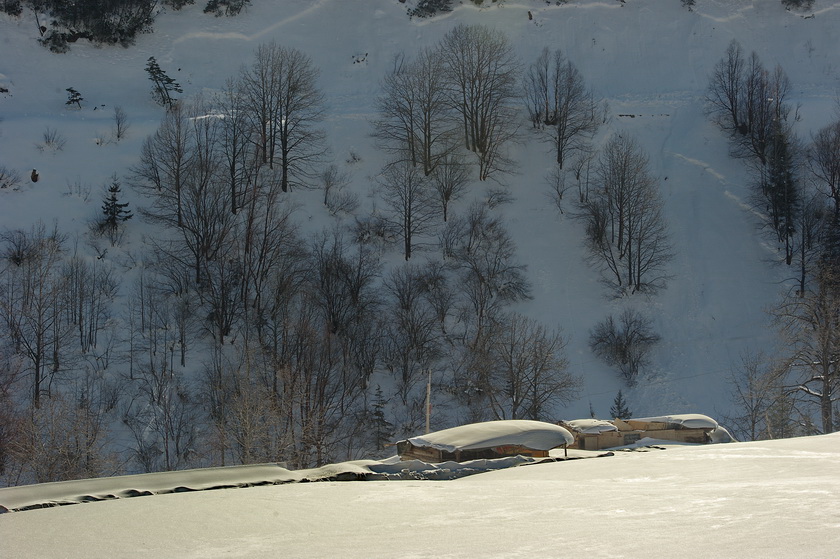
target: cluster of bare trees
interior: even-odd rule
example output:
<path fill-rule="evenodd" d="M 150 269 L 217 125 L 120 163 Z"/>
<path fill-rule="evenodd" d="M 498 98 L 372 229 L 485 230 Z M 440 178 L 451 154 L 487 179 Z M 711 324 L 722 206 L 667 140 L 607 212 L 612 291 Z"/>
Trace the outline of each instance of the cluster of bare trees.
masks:
<path fill-rule="evenodd" d="M 707 104 L 711 117 L 730 135 L 733 155 L 746 159 L 753 164 L 757 197 L 769 217 L 769 224 L 784 248 L 785 260 L 790 266 L 795 250 L 796 223 L 804 197 L 802 172 L 803 150 L 792 128 L 794 111 L 788 100 L 790 83 L 783 69 L 778 65 L 771 71 L 766 69 L 755 52 L 745 59 L 739 42 L 733 40 L 722 59 L 716 65 L 711 76 L 707 94 Z"/>
<path fill-rule="evenodd" d="M 815 431 L 832 432 L 837 427 L 836 408 L 840 378 L 836 368 L 838 348 L 838 276 L 840 226 L 837 188 L 840 181 L 840 119 L 836 119 L 812 135 L 810 143 L 801 141 L 794 132 L 795 112 L 788 100 L 791 85 L 782 68 L 766 71 L 755 52 L 745 59 L 739 44 L 733 41 L 712 72 L 707 97 L 710 114 L 731 137 L 734 155 L 748 159 L 754 169 L 757 208 L 766 212 L 766 223 L 778 241 L 783 262 L 797 269 L 793 285 L 772 313 L 783 338 L 783 349 L 775 361 L 747 358 L 735 378 L 736 400 L 743 413 L 738 418 L 744 424 L 742 431 L 750 437 L 766 437 Z M 817 407 L 820 427 L 811 426 L 810 407 Z"/>
<path fill-rule="evenodd" d="M 46 481 L 98 475 L 112 471 L 113 463 L 106 449 L 109 414 L 115 407 L 114 383 L 103 376 L 113 356 L 115 334 L 113 309 L 118 283 L 111 264 L 82 256 L 55 227 L 50 228 L 40 223 L 28 230 L 6 231 L 0 239 L 0 320 L 0 355 L 3 372 L 0 376 L 0 396 L 5 410 L 0 417 L 5 438 L 0 450 L 0 471 L 8 481 Z"/>
<path fill-rule="evenodd" d="M 480 181 L 510 170 L 512 163 L 505 154 L 506 144 L 515 139 L 518 123 L 516 107 L 519 97 L 517 86 L 518 64 L 509 41 L 503 33 L 478 25 L 469 26 L 461 24 L 450 31 L 435 48 L 421 50 L 412 61 L 400 54 L 395 59 L 393 68 L 383 80 L 383 92 L 378 101 L 379 117 L 374 123 L 376 137 L 380 139 L 383 147 L 414 166 L 420 166 L 425 177 L 430 175 L 442 159 L 460 150 L 473 154 Z"/>
<path fill-rule="evenodd" d="M 604 113 L 592 91 L 586 88 L 582 75 L 575 65 L 558 49 L 552 52 L 546 46 L 534 63 L 529 68 L 524 78 L 524 89 L 529 117 L 534 128 L 544 130 L 552 146 L 558 168 L 562 169 L 570 153 L 579 154 L 587 154 L 589 143 L 604 118 Z"/>
<path fill-rule="evenodd" d="M 510 235 L 491 202 L 476 202 L 463 213 L 449 210 L 465 193 L 476 167 L 481 181 L 509 168 L 503 150 L 517 130 L 518 74 L 510 45 L 502 34 L 477 26 L 459 26 L 436 49 L 420 52 L 412 62 L 400 57 L 385 80 L 376 132 L 392 159 L 377 178 L 385 212 L 347 227 L 343 219 L 307 240 L 298 233 L 290 191 L 320 182 L 330 214 L 354 212 L 359 202 L 344 190 L 350 175 L 326 161 L 324 136 L 319 127 L 324 100 L 316 85 L 318 72 L 304 53 L 270 43 L 257 48 L 254 59 L 216 95 L 172 102 L 156 131 L 147 138 L 126 182 L 147 201 L 136 213 L 155 229 L 144 241 L 144 252 L 122 263 L 135 269 L 134 282 L 122 289 L 104 250 L 88 256 L 55 229 L 6 232 L 2 239 L 2 358 L 0 431 L 18 434 L 0 443 L 0 467 L 13 482 L 50 480 L 126 471 L 158 471 L 206 465 L 282 461 L 298 468 L 355 456 L 382 442 L 383 432 L 414 432 L 423 422 L 424 381 L 432 375 L 436 400 L 473 418 L 547 418 L 576 395 L 581 381 L 567 370 L 563 334 L 510 311 L 510 305 L 530 297 L 530 285 Z M 382 274 L 382 244 L 399 237 L 406 262 Z M 116 221 L 124 207 L 115 188 L 107 202 Z M 115 456 L 114 427 L 131 455 Z M 370 381 L 391 377 L 392 393 Z M 412 257 L 418 247 L 427 253 L 422 264 Z M 117 312 L 118 293 L 126 304 Z"/>
<path fill-rule="evenodd" d="M 663 204 L 656 181 L 650 174 L 647 157 L 633 138 L 626 135 L 614 135 L 602 149 L 597 159 L 595 183 L 586 200 L 581 203 L 581 217 L 586 223 L 590 251 L 596 264 L 603 268 L 605 281 L 614 288 L 631 293 L 639 291 L 653 291 L 663 286 L 667 277 L 665 266 L 672 256 L 668 239 L 667 226 L 663 213 Z"/>

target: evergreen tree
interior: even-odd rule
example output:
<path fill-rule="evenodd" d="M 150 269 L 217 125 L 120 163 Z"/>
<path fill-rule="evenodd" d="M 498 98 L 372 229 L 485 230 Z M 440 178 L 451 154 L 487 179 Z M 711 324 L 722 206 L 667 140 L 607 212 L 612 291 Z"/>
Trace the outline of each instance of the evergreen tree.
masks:
<path fill-rule="evenodd" d="M 795 232 L 795 222 L 797 218 L 800 204 L 800 197 L 794 173 L 795 166 L 794 155 L 794 143 L 788 130 L 782 124 L 778 118 L 774 125 L 774 137 L 769 149 L 766 177 L 762 189 L 770 210 L 773 227 L 777 234 L 779 242 L 785 245 L 786 264 L 790 265 L 792 261 L 793 251 L 792 239 Z"/>
<path fill-rule="evenodd" d="M 76 104 L 79 109 L 81 109 L 81 103 L 84 99 L 78 91 L 71 87 L 65 89 L 68 93 L 68 98 L 65 104 L 69 106 L 69 105 Z"/>
<path fill-rule="evenodd" d="M 627 402 L 621 390 L 619 390 L 610 409 L 611 417 L 621 419 L 627 419 L 632 417 L 632 411 L 627 406 Z"/>
<path fill-rule="evenodd" d="M 371 434 L 375 448 L 378 451 L 384 448 L 386 444 L 390 443 L 393 437 L 393 424 L 386 419 L 385 410 L 386 403 L 380 386 L 377 385 L 373 403 L 372 402 L 371 420 L 373 429 Z"/>
<path fill-rule="evenodd" d="M 107 194 L 103 202 L 102 209 L 104 217 L 100 224 L 101 231 L 109 234 L 113 245 L 116 241 L 116 234 L 119 230 L 121 224 L 133 217 L 132 211 L 127 209 L 129 202 L 120 202 L 121 188 L 119 181 L 114 177 L 111 184 L 107 190 Z"/>
<path fill-rule="evenodd" d="M 177 99 L 173 97 L 173 93 L 183 93 L 181 86 L 173 79 L 166 74 L 161 68 L 154 57 L 149 57 L 145 70 L 153 84 L 152 93 L 153 97 L 158 104 L 171 109 Z"/>

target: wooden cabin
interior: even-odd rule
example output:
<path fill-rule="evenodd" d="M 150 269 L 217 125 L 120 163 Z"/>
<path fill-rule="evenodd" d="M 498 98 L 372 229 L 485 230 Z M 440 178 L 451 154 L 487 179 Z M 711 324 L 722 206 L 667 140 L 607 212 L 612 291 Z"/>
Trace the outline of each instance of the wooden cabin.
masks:
<path fill-rule="evenodd" d="M 722 429 L 715 420 L 700 414 L 675 415 L 624 420 L 617 418 L 613 421 L 597 420 L 576 420 L 560 423 L 574 435 L 574 442 L 568 447 L 583 450 L 599 450 L 630 445 L 644 438 L 666 441 L 701 444 L 713 442 L 713 433 Z"/>
<path fill-rule="evenodd" d="M 548 457 L 550 449 L 563 447 L 574 442 L 571 433 L 563 427 L 549 423 L 527 420 L 502 420 L 464 425 L 399 441 L 395 445 L 402 461 L 415 459 L 431 463 L 450 461 L 462 462 L 479 459 L 492 459 L 519 455 L 537 457 Z"/>

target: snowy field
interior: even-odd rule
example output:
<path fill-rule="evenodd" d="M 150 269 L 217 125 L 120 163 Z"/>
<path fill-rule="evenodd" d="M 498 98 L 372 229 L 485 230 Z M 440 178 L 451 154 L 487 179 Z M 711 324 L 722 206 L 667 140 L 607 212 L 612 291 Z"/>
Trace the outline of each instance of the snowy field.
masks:
<path fill-rule="evenodd" d="M 840 545 L 840 434 L 781 440 L 701 446 L 670 446 L 663 450 L 616 452 L 615 456 L 517 467 L 451 481 L 392 481 L 304 483 L 157 495 L 49 508 L 0 515 L 0 553 L 4 558 L 221 557 L 486 557 L 675 558 L 834 558 Z"/>

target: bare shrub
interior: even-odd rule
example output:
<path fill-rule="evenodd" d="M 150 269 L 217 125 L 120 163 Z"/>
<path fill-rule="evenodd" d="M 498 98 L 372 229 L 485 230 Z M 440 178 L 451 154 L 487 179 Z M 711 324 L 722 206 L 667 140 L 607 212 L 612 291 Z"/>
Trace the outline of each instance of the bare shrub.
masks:
<path fill-rule="evenodd" d="M 653 346 L 660 340 L 660 336 L 652 331 L 652 324 L 650 319 L 644 316 L 638 310 L 626 309 L 619 315 L 617 320 L 611 315 L 601 322 L 597 324 L 590 334 L 589 344 L 593 352 L 611 366 L 617 366 L 629 386 L 634 385 L 640 369 L 648 363 L 648 355 Z"/>
<path fill-rule="evenodd" d="M 63 150 L 67 139 L 54 128 L 46 127 L 42 135 L 43 141 L 35 146 L 41 151 L 47 151 L 47 150 L 55 152 Z"/>
<path fill-rule="evenodd" d="M 9 188 L 13 189 L 17 187 L 21 180 L 20 174 L 16 170 L 8 168 L 4 165 L 0 165 L 0 189 L 4 189 Z"/>
<path fill-rule="evenodd" d="M 127 114 L 121 106 L 114 106 L 113 127 L 112 133 L 115 140 L 118 141 L 124 138 L 130 126 Z"/>

